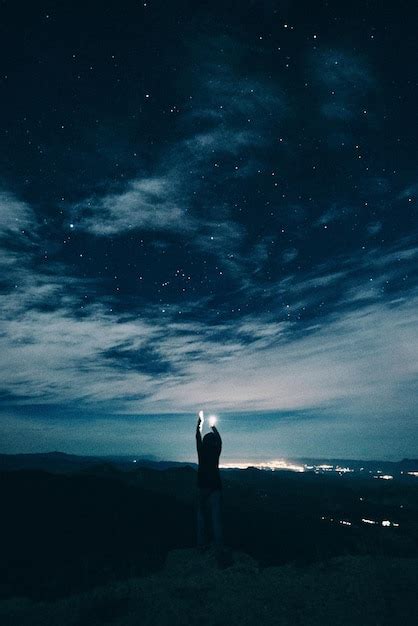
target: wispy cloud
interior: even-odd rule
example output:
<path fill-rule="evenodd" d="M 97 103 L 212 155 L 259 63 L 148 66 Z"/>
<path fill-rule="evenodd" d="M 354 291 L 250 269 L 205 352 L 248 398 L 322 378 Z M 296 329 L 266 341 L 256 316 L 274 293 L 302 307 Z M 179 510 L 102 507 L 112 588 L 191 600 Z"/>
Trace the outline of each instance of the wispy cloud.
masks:
<path fill-rule="evenodd" d="M 403 386 L 412 389 L 417 372 L 415 354 L 418 347 L 417 326 L 417 295 L 397 304 L 378 301 L 331 315 L 312 331 L 298 336 L 292 334 L 292 323 L 278 323 L 271 315 L 248 317 L 240 323 L 231 322 L 218 326 L 208 326 L 203 316 L 200 322 L 180 322 L 172 315 L 163 316 L 151 307 L 141 319 L 128 315 L 111 315 L 100 306 L 85 307 L 82 316 L 75 316 L 72 308 L 63 306 L 52 311 L 28 307 L 17 293 L 10 296 L 1 343 L 1 366 L 2 390 L 18 403 L 80 402 L 86 407 L 107 405 L 115 410 L 128 413 L 147 413 L 192 411 L 203 402 L 209 408 L 228 410 L 270 409 L 283 410 L 324 407 L 343 402 L 370 409 L 370 397 L 381 400 L 387 398 L 387 410 L 393 411 L 402 409 L 396 390 Z M 50 299 L 51 291 L 38 289 L 38 301 Z M 330 284 L 330 276 L 317 278 L 317 285 Z"/>
<path fill-rule="evenodd" d="M 27 234 L 32 234 L 33 229 L 37 224 L 36 216 L 32 208 L 25 203 L 19 200 L 12 194 L 4 190 L 0 190 L 0 236 L 1 238 Z M 24 240 L 21 237 L 20 241 Z"/>
<path fill-rule="evenodd" d="M 335 50 L 317 50 L 312 57 L 314 78 L 323 88 L 323 102 L 321 106 L 321 111 L 323 115 L 331 120 L 346 122 L 354 117 L 359 117 L 367 113 L 367 97 L 369 92 L 375 85 L 375 80 L 365 60 L 354 54 L 345 50 L 333 49 Z"/>
<path fill-rule="evenodd" d="M 266 248 L 242 249 L 245 233 L 236 223 L 225 219 L 217 228 L 213 220 L 186 218 L 195 238 L 194 245 L 222 260 L 249 296 L 276 303 L 271 309 L 216 323 L 205 299 L 195 299 L 193 320 L 179 320 L 175 313 L 151 303 L 141 305 L 141 318 L 135 313 L 111 313 L 104 303 L 79 307 L 79 297 L 91 278 L 73 276 L 57 263 L 40 269 L 31 262 L 39 255 L 39 246 L 23 247 L 25 255 L 20 260 L 18 251 L 13 252 L 11 277 L 15 283 L 2 297 L 3 332 L 0 338 L 2 392 L 17 404 L 34 403 L 81 402 L 84 406 L 103 405 L 128 413 L 189 411 L 202 401 L 213 408 L 283 410 L 329 406 L 336 402 L 354 402 L 368 406 L 370 394 L 388 398 L 390 410 L 398 409 L 399 399 L 395 389 L 412 387 L 416 373 L 415 354 L 417 340 L 416 287 L 410 285 L 408 299 L 382 298 L 382 289 L 408 275 L 418 255 L 413 237 L 406 238 L 385 252 L 376 247 L 360 251 L 358 255 L 324 262 L 302 276 L 291 273 L 267 284 L 263 276 L 258 282 L 256 269 L 266 262 Z M 17 238 L 25 228 L 37 233 L 37 222 L 31 208 L 6 193 L 4 234 Z M 328 298 L 340 294 L 334 309 L 298 331 L 293 311 L 298 308 L 310 309 Z M 160 198 L 165 191 L 164 184 L 148 182 L 131 193 Z M 289 307 L 289 317 L 278 320 L 279 303 Z M 285 248 L 290 263 L 296 252 Z M 7 259 L 7 247 L 1 249 Z"/>
<path fill-rule="evenodd" d="M 162 151 L 152 170 L 145 175 L 141 173 L 110 193 L 93 195 L 73 205 L 68 212 L 67 226 L 72 223 L 76 229 L 101 236 L 124 234 L 130 231 L 157 231 L 191 234 L 199 247 L 205 243 L 205 232 L 223 232 L 223 240 L 230 233 L 229 248 L 233 248 L 243 225 L 233 222 L 227 194 L 223 203 L 219 201 L 217 190 L 220 185 L 232 188 L 241 177 L 249 177 L 258 174 L 257 150 L 262 151 L 277 140 L 271 132 L 288 116 L 288 109 L 284 95 L 277 88 L 256 77 L 243 76 L 236 58 L 225 64 L 224 49 L 232 44 L 228 38 L 209 39 L 197 52 L 201 59 L 198 76 L 193 76 L 194 84 L 190 104 L 177 118 L 177 135 Z M 212 252 L 216 252 L 216 242 L 211 244 Z M 215 62 L 218 55 L 222 63 Z M 213 52 L 208 57 L 208 47 Z"/>
<path fill-rule="evenodd" d="M 88 231 L 95 235 L 106 236 L 132 230 L 141 229 L 147 231 L 182 231 L 190 229 L 190 219 L 187 215 L 179 197 L 178 186 L 172 177 L 168 176 L 164 178 L 160 177 L 131 180 L 121 193 L 111 193 L 101 197 L 93 197 L 77 204 L 73 207 L 71 220 L 77 224 L 77 228 Z"/>

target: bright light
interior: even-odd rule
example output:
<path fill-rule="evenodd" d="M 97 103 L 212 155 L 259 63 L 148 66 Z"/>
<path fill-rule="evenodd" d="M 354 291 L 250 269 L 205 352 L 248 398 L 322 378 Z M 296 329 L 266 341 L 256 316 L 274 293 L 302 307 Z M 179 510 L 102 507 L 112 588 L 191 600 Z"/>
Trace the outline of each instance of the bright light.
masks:
<path fill-rule="evenodd" d="M 200 410 L 198 416 L 199 414 L 199 417 L 202 421 L 204 418 L 204 414 L 203 410 Z"/>
<path fill-rule="evenodd" d="M 300 465 L 280 459 L 277 460 L 261 462 L 242 461 L 225 463 L 219 466 L 223 468 L 236 469 L 246 469 L 251 466 L 258 469 L 274 471 L 277 470 L 288 470 L 298 472 L 304 472 L 305 470 L 304 466 Z"/>
<path fill-rule="evenodd" d="M 392 523 L 388 520 L 383 520 L 382 522 L 382 526 L 387 527 L 389 527 L 391 524 Z"/>
<path fill-rule="evenodd" d="M 209 426 L 211 427 L 215 426 L 215 425 L 217 421 L 217 417 L 213 415 L 212 414 L 209 418 Z"/>

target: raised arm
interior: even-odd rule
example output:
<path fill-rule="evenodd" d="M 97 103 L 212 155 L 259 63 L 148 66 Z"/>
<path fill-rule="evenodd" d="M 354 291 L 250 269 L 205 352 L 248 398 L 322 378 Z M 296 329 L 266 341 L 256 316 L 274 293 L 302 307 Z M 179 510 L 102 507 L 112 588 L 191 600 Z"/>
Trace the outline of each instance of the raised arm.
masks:
<path fill-rule="evenodd" d="M 199 454 L 201 449 L 202 443 L 201 431 L 200 429 L 202 421 L 201 417 L 199 416 L 196 429 L 196 445 L 198 454 Z"/>
<path fill-rule="evenodd" d="M 219 446 L 219 450 L 221 453 L 222 447 L 222 440 L 218 430 L 217 429 L 215 425 L 211 426 L 212 430 L 216 436 L 218 440 Z"/>

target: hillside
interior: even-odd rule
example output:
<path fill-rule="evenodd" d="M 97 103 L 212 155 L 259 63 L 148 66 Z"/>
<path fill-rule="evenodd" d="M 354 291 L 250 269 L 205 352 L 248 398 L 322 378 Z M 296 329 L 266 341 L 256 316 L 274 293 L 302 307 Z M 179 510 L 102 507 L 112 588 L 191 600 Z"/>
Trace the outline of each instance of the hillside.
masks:
<path fill-rule="evenodd" d="M 408 559 L 357 557 L 343 557 L 302 567 L 292 564 L 261 569 L 256 561 L 244 553 L 234 553 L 234 563 L 226 569 L 218 570 L 213 553 L 199 554 L 193 549 L 169 551 L 163 570 L 151 575 L 110 584 L 85 593 L 50 602 L 39 602 L 14 598 L 0 602 L 0 620 L 3 626 L 98 626 L 104 624 L 116 626 L 153 626 L 198 625 L 202 624 L 240 626 L 328 626 L 380 626 L 418 622 L 418 605 L 416 599 L 416 590 L 418 582 L 418 559 Z"/>
<path fill-rule="evenodd" d="M 168 553 L 174 550 L 191 548 L 195 541 L 195 516 L 196 472 L 191 468 L 174 468 L 161 471 L 145 467 L 122 471 L 112 464 L 103 462 L 66 475 L 36 470 L 0 472 L 0 492 L 3 509 L 0 548 L 5 567 L 0 569 L 0 598 L 25 597 L 35 600 L 53 600 L 88 591 L 96 587 L 151 574 L 161 568 Z M 357 479 L 352 475 L 343 476 L 254 470 L 234 471 L 223 472 L 225 541 L 233 550 L 251 555 L 263 567 L 297 564 L 302 567 L 340 557 L 352 556 L 380 558 L 418 558 L 418 485 L 413 481 L 381 481 L 370 478 Z M 382 520 L 389 520 L 399 525 L 384 527 Z M 375 520 L 365 524 L 361 519 Z"/>

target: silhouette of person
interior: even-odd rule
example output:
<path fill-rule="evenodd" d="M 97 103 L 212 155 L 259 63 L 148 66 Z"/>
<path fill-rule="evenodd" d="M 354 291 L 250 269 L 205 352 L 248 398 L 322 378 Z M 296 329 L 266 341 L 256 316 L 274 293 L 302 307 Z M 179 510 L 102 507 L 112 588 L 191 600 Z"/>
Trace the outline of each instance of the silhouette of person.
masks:
<path fill-rule="evenodd" d="M 196 444 L 199 464 L 197 482 L 198 487 L 197 510 L 197 540 L 198 548 L 202 551 L 207 547 L 208 531 L 207 519 L 210 518 L 212 535 L 217 553 L 221 553 L 223 545 L 222 520 L 221 516 L 222 496 L 222 487 L 218 464 L 222 448 L 222 440 L 217 429 L 213 424 L 211 428 L 212 432 L 206 434 L 202 441 L 201 428 L 203 421 L 203 412 L 200 411 L 196 431 Z"/>

